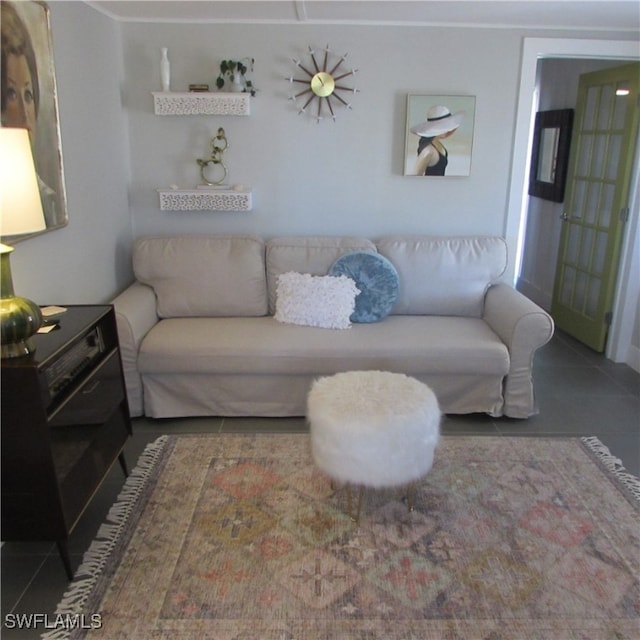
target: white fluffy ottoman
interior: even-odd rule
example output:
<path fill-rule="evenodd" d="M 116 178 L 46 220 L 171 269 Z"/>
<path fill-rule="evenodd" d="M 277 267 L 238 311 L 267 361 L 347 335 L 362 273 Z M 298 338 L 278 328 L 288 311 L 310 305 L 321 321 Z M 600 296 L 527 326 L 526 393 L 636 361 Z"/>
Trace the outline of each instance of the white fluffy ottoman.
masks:
<path fill-rule="evenodd" d="M 406 375 L 379 371 L 352 371 L 318 379 L 309 392 L 307 403 L 307 417 L 310 424 L 312 457 L 317 466 L 331 478 L 343 484 L 375 488 L 410 486 L 425 475 L 431 468 L 439 436 L 440 412 L 436 396 L 428 386 Z"/>

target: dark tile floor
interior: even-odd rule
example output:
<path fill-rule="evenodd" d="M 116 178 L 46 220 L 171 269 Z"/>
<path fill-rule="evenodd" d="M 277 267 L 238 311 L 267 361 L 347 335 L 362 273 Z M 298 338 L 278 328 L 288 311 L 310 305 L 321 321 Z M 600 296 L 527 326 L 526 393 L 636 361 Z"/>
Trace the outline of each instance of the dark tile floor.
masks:
<path fill-rule="evenodd" d="M 536 354 L 535 375 L 540 414 L 525 421 L 492 418 L 482 415 L 445 417 L 441 430 L 446 435 L 459 435 L 586 436 L 597 435 L 634 475 L 640 476 L 640 375 L 625 365 L 616 364 L 591 351 L 559 331 L 551 342 Z M 6 614 L 53 612 L 68 585 L 67 579 L 54 543 L 26 543 L 6 542 L 1 549 L 1 597 L 2 617 L 0 635 L 4 640 L 24 640 L 39 637 L 43 629 L 9 629 L 6 623 L 15 620 Z M 247 431 L 304 432 L 307 428 L 304 418 L 280 419 L 239 418 L 235 419 L 208 419 L 160 420 L 138 419 L 134 421 L 134 434 L 124 451 L 132 467 L 147 443 L 166 433 Z M 123 481 L 121 470 L 116 463 L 68 542 L 75 568 L 117 496 Z"/>

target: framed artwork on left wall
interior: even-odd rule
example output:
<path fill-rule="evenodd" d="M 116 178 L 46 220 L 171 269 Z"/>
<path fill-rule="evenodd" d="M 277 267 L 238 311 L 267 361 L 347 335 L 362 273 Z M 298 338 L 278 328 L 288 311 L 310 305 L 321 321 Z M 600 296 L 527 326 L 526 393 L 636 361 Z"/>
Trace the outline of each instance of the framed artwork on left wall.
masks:
<path fill-rule="evenodd" d="M 404 176 L 446 177 L 470 175 L 475 112 L 475 96 L 435 95 L 408 95 L 405 139 Z"/>
<path fill-rule="evenodd" d="M 54 66 L 49 9 L 46 3 L 35 1 L 11 2 L 7 0 L 0 0 L 0 24 L 2 44 L 1 59 L 1 126 L 27 128 L 29 132 L 45 218 L 46 229 L 41 233 L 63 227 L 68 221 L 55 71 Z M 13 237 L 12 242 L 21 238 Z"/>

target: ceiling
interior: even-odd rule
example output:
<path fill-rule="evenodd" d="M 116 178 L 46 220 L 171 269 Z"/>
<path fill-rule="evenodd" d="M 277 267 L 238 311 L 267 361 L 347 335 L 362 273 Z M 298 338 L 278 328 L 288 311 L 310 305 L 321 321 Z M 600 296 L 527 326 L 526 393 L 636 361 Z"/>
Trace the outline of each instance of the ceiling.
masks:
<path fill-rule="evenodd" d="M 86 3 L 115 20 L 130 22 L 164 22 L 181 23 L 200 22 L 223 23 L 235 22 L 255 23 L 344 24 L 450 26 L 504 28 L 580 29 L 634 32 L 640 31 L 640 3 L 636 0 L 383 0 L 182 0 L 175 1 L 131 0 L 91 0 Z"/>

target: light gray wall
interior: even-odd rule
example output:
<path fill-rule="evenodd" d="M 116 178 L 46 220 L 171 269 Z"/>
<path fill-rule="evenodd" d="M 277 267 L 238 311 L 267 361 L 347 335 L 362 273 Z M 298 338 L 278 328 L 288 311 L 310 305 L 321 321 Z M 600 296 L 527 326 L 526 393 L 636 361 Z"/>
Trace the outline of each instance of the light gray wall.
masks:
<path fill-rule="evenodd" d="M 51 9 L 70 223 L 66 228 L 19 243 L 12 259 L 16 291 L 41 303 L 98 302 L 108 300 L 131 280 L 130 251 L 132 237 L 145 234 L 254 232 L 269 236 L 280 234 L 360 234 L 373 236 L 385 233 L 500 234 L 504 231 L 522 40 L 524 36 L 540 36 L 540 31 L 317 25 L 218 25 L 117 23 L 81 2 L 51 2 Z M 428 179 L 402 176 L 406 98 L 408 94 L 476 95 L 475 134 L 471 174 L 468 178 Z M 186 89 L 189 82 L 214 82 L 220 58 L 254 56 L 256 61 L 253 79 L 259 90 L 250 117 L 157 117 L 153 113 L 151 92 L 160 88 L 159 59 L 161 46 L 167 46 L 172 63 L 172 89 Z M 362 91 L 353 98 L 353 111 L 340 111 L 337 122 L 316 122 L 295 112 L 285 78 L 295 71 L 291 58 L 304 56 L 309 44 L 349 53 L 349 64 L 358 67 L 357 85 Z M 209 140 L 220 125 L 225 128 L 231 145 L 226 157 L 231 180 L 253 187 L 254 210 L 247 213 L 161 213 L 155 189 L 172 185 L 192 186 L 199 181 L 196 158 L 207 155 Z M 617 38 L 611 33 L 554 32 L 554 36 Z"/>
<path fill-rule="evenodd" d="M 125 72 L 125 102 L 129 114 L 132 167 L 132 212 L 135 234 L 255 232 L 269 236 L 279 234 L 358 234 L 373 236 L 387 233 L 502 234 L 504 230 L 522 36 L 519 31 L 360 26 L 250 25 L 178 25 L 133 23 L 123 25 Z M 471 175 L 463 178 L 424 178 L 402 176 L 407 94 L 476 95 L 475 131 Z M 160 117 L 153 114 L 151 92 L 160 88 L 159 62 L 161 46 L 168 46 L 172 69 L 172 90 L 186 90 L 190 82 L 214 82 L 221 58 L 255 57 L 254 84 L 261 90 L 252 101 L 250 117 Z M 349 64 L 358 68 L 357 85 L 362 91 L 352 99 L 353 111 L 339 111 L 336 122 L 320 122 L 299 114 L 287 97 L 291 88 L 285 78 L 296 71 L 291 58 L 306 58 L 307 46 L 323 47 L 327 44 L 340 53 L 349 52 Z M 231 146 L 226 157 L 231 182 L 252 186 L 255 208 L 249 213 L 176 213 L 159 211 L 156 188 L 169 186 L 194 187 L 200 180 L 195 158 L 207 156 L 210 139 L 220 125 L 224 127 Z"/>
<path fill-rule="evenodd" d="M 129 162 L 126 113 L 121 104 L 122 52 L 120 25 L 80 2 L 50 2 L 54 54 L 59 100 L 62 145 L 68 206 L 69 223 L 66 227 L 17 243 L 11 258 L 14 286 L 17 294 L 30 298 L 40 304 L 94 303 L 107 301 L 131 280 L 130 251 L 132 234 L 131 219 L 128 202 Z"/>

